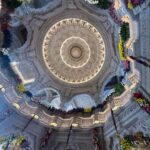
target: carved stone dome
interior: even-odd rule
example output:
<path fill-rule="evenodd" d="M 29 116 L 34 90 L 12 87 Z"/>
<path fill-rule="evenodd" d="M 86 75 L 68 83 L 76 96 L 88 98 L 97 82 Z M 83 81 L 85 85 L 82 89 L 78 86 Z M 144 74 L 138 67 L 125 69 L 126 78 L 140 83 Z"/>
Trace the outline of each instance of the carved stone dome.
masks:
<path fill-rule="evenodd" d="M 67 18 L 69 19 L 64 19 L 52 25 L 46 34 L 44 39 L 43 42 L 43 47 L 42 49 L 44 62 L 48 69 L 50 73 L 58 79 L 64 82 L 72 84 L 79 84 L 87 82 L 97 76 L 97 75 L 100 71 L 104 63 L 105 57 L 105 45 L 101 35 L 97 29 L 91 24 L 84 20 L 76 18 Z"/>

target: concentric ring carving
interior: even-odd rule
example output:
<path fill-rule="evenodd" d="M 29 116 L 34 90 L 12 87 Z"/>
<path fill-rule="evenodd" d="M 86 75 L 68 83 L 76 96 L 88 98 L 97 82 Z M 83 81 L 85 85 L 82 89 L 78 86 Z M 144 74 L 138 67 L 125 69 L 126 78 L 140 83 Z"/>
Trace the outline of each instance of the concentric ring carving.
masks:
<path fill-rule="evenodd" d="M 50 73 L 58 79 L 67 83 L 74 84 L 79 84 L 87 82 L 94 78 L 100 71 L 104 63 L 105 57 L 105 45 L 101 35 L 97 29 L 87 21 L 76 18 L 69 18 L 60 21 L 56 23 L 52 26 L 50 28 L 46 34 L 43 43 L 42 52 L 44 61 Z"/>

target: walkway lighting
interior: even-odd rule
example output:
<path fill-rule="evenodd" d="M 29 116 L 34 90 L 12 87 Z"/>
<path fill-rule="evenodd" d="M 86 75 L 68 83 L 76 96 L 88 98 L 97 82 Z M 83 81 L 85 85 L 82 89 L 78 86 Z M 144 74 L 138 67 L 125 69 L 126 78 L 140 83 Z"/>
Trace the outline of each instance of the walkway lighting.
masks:
<path fill-rule="evenodd" d="M 16 109 L 20 109 L 20 108 L 19 104 L 15 103 L 13 103 L 13 105 Z"/>
<path fill-rule="evenodd" d="M 50 123 L 51 126 L 57 127 L 57 123 Z"/>

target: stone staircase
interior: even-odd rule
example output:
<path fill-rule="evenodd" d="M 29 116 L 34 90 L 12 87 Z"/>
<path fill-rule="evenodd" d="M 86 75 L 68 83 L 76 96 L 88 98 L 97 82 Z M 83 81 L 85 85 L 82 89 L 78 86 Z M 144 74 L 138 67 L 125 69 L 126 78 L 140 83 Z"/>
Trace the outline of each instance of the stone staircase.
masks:
<path fill-rule="evenodd" d="M 70 134 L 70 137 L 68 142 L 68 146 L 66 147 L 67 140 L 69 132 L 69 130 L 64 130 L 58 131 L 58 130 L 53 132 L 48 144 L 48 146 L 43 150 L 50 150 L 48 149 L 55 150 L 66 150 L 65 147 L 71 150 L 95 150 L 95 148 L 93 144 L 93 133 L 92 129 L 90 130 L 75 130 L 73 129 Z"/>

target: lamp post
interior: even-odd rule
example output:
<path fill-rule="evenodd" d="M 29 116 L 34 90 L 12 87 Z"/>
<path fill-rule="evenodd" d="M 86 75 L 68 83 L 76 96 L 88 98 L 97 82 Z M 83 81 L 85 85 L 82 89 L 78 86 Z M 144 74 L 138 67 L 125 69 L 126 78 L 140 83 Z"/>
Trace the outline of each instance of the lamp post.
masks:
<path fill-rule="evenodd" d="M 22 132 L 24 132 L 26 128 L 27 128 L 34 118 L 35 117 L 35 113 L 29 120 L 22 130 Z"/>
<path fill-rule="evenodd" d="M 72 127 L 72 124 L 71 124 L 67 138 L 66 147 L 65 145 L 65 150 L 67 150 L 67 148 L 69 141 L 72 129 L 73 125 Z"/>
<path fill-rule="evenodd" d="M 111 108 L 111 114 L 114 126 L 117 133 L 118 135 L 118 131 L 115 119 L 113 110 Z"/>
<path fill-rule="evenodd" d="M 111 107 L 111 114 L 113 122 L 117 135 L 120 145 L 120 150 L 121 150 L 121 141 L 119 133 L 115 119 L 114 113 Z"/>

